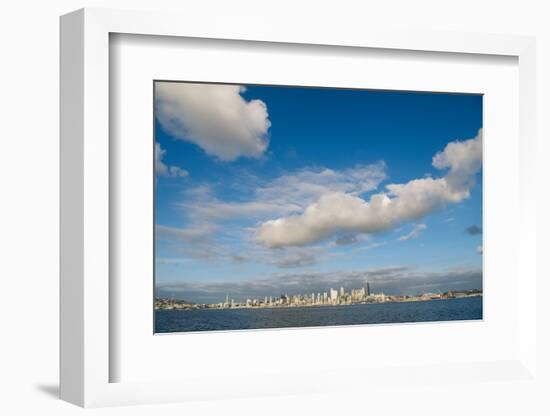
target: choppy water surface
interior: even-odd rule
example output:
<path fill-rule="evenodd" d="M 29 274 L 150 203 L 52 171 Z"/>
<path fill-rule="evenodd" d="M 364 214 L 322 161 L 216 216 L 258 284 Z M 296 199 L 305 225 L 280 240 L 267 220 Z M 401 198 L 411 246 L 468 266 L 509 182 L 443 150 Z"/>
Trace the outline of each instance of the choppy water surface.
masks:
<path fill-rule="evenodd" d="M 482 296 L 467 298 L 413 302 L 371 304 L 342 306 L 242 309 L 228 309 L 172 310 L 155 310 L 156 333 L 246 329 L 302 327 L 367 324 L 417 322 L 465 320 L 477 320 L 482 319 Z"/>

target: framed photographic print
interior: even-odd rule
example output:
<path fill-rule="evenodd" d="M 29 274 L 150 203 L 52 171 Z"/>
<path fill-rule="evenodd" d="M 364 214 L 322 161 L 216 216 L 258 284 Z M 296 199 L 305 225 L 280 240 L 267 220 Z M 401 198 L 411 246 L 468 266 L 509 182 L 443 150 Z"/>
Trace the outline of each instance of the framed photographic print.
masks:
<path fill-rule="evenodd" d="M 155 333 L 177 332 L 482 319 L 482 95 L 348 89 L 154 81 L 155 118 Z"/>
<path fill-rule="evenodd" d="M 398 394 L 406 400 L 427 400 L 439 385 L 438 405 L 453 397 L 475 396 L 483 383 L 487 397 L 497 399 L 504 380 L 511 389 L 528 389 L 541 383 L 536 375 L 536 300 L 534 168 L 534 40 L 518 36 L 369 30 L 329 32 L 314 23 L 309 31 L 262 21 L 247 27 L 246 34 L 235 32 L 231 21 L 208 24 L 189 15 L 85 9 L 61 18 L 61 398 L 84 407 L 289 394 L 369 391 L 380 399 L 371 406 L 379 411 Z"/>

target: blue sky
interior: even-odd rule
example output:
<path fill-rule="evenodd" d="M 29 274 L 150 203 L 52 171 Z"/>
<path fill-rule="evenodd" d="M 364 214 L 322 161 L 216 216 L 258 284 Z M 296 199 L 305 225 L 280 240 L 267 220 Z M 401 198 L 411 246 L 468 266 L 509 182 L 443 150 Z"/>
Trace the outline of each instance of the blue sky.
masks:
<path fill-rule="evenodd" d="M 402 294 L 481 288 L 481 230 L 482 224 L 481 159 L 482 96 L 474 95 L 266 86 L 245 86 L 157 82 L 155 97 L 156 246 L 155 273 L 157 295 L 202 302 L 221 301 L 228 294 L 238 300 L 246 297 L 326 291 L 331 287 L 360 288 L 367 279 L 375 293 Z"/>

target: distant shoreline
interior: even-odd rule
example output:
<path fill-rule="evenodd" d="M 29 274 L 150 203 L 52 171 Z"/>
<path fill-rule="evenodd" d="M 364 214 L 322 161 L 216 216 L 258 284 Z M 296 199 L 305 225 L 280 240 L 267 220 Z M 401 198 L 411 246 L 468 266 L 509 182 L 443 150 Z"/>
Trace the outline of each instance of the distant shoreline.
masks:
<path fill-rule="evenodd" d="M 230 307 L 218 307 L 211 304 L 195 304 L 177 303 L 180 301 L 174 301 L 173 305 L 168 304 L 160 306 L 155 305 L 155 311 L 160 310 L 240 310 L 244 309 L 249 310 L 282 309 L 312 308 L 333 307 L 344 307 L 360 305 L 377 305 L 393 303 L 404 303 L 421 302 L 460 299 L 475 297 L 482 297 L 484 292 L 474 292 L 450 297 L 431 297 L 427 298 L 419 297 L 413 297 L 397 299 L 390 299 L 383 301 L 364 301 L 347 303 L 333 304 L 329 303 L 325 304 L 313 304 L 271 305 L 237 305 Z"/>

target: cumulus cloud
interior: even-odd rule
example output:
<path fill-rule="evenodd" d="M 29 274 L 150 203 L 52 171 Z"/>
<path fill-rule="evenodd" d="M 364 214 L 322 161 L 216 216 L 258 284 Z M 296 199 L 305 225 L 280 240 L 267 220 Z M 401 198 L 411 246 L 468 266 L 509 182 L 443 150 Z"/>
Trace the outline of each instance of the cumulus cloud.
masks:
<path fill-rule="evenodd" d="M 466 233 L 473 236 L 476 235 L 482 234 L 482 228 L 476 225 L 472 225 L 466 228 Z"/>
<path fill-rule="evenodd" d="M 433 158 L 432 163 L 435 168 L 440 169 L 450 168 L 444 180 L 452 192 L 460 194 L 464 193 L 469 195 L 469 190 L 475 183 L 475 174 L 480 170 L 482 162 L 482 130 L 480 129 L 477 136 L 473 139 L 462 141 L 457 141 L 447 144 L 443 152 L 437 153 Z"/>
<path fill-rule="evenodd" d="M 241 263 L 245 261 L 261 263 L 280 268 L 303 267 L 315 264 L 327 258 L 328 254 L 312 249 L 291 252 L 284 250 L 272 250 L 256 243 L 254 235 L 256 225 L 273 217 L 298 213 L 314 202 L 323 194 L 333 192 L 345 192 L 355 196 L 375 190 L 386 177 L 384 162 L 378 162 L 368 165 L 357 165 L 350 168 L 339 170 L 322 167 L 308 167 L 267 179 L 242 171 L 237 181 L 232 181 L 229 185 L 240 197 L 229 201 L 219 198 L 217 194 L 227 194 L 227 187 L 211 183 L 192 186 L 182 190 L 184 198 L 178 205 L 181 209 L 185 222 L 181 228 L 157 226 L 157 234 L 158 240 L 170 242 L 170 248 L 198 260 L 224 259 L 234 264 Z M 354 241 L 342 237 L 336 244 L 350 244 Z M 362 241 L 358 237 L 355 242 Z"/>
<path fill-rule="evenodd" d="M 172 177 L 184 177 L 188 176 L 188 172 L 185 170 L 177 166 L 172 166 L 166 165 L 163 161 L 164 155 L 166 154 L 166 150 L 162 149 L 159 143 L 155 143 L 154 154 L 155 158 L 154 165 L 155 173 L 157 176 Z"/>
<path fill-rule="evenodd" d="M 187 193 L 188 200 L 179 205 L 191 216 L 202 221 L 219 221 L 227 219 L 244 218 L 260 220 L 266 220 L 275 215 L 284 215 L 300 212 L 323 195 L 332 192 L 343 192 L 353 195 L 357 195 L 374 190 L 386 176 L 384 162 L 380 162 L 368 165 L 359 165 L 349 169 L 337 170 L 322 167 L 316 168 L 305 168 L 293 173 L 280 176 L 270 181 L 262 181 L 258 178 L 247 178 L 256 185 L 251 199 L 242 201 L 222 201 L 215 198 L 210 190 L 203 188 L 192 189 Z"/>
<path fill-rule="evenodd" d="M 427 228 L 427 224 L 417 224 L 413 229 L 412 231 L 405 235 L 400 236 L 398 239 L 400 241 L 406 241 L 410 239 L 413 239 L 417 237 Z"/>
<path fill-rule="evenodd" d="M 196 144 L 208 154 L 224 161 L 231 161 L 241 157 L 259 158 L 263 155 L 269 145 L 268 132 L 271 123 L 268 117 L 267 105 L 262 101 L 256 99 L 248 101 L 243 98 L 244 87 L 236 85 L 201 84 L 166 82 L 156 82 L 155 87 L 156 116 L 163 129 L 176 138 Z"/>
<path fill-rule="evenodd" d="M 470 190 L 475 183 L 475 174 L 481 169 L 482 151 L 482 135 L 481 129 L 476 137 L 468 140 L 449 143 L 442 152 L 437 153 L 433 158 L 433 166 L 438 169 L 448 169 L 446 175 L 436 179 L 429 177 L 412 180 L 404 184 L 391 184 L 386 187 L 387 191 L 372 195 L 368 201 L 359 195 L 340 191 L 323 194 L 317 201 L 307 206 L 302 213 L 266 221 L 259 226 L 256 232 L 256 238 L 267 247 L 302 246 L 320 241 L 338 233 L 355 233 L 370 234 L 380 232 L 391 228 L 402 222 L 417 220 L 436 210 L 444 208 L 447 204 L 460 202 L 470 196 Z"/>

